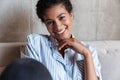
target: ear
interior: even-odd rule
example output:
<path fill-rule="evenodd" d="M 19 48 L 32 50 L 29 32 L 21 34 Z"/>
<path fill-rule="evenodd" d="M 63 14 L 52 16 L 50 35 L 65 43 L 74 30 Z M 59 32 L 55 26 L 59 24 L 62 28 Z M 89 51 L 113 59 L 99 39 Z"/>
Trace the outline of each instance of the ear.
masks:
<path fill-rule="evenodd" d="M 73 12 L 71 12 L 70 14 L 72 21 L 74 16 L 73 13 Z"/>

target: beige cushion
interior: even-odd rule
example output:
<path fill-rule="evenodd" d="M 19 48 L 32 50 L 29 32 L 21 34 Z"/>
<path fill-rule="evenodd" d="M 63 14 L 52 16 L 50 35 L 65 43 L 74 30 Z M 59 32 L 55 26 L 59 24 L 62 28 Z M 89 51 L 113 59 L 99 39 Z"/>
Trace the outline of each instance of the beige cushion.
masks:
<path fill-rule="evenodd" d="M 26 43 L 0 43 L 0 66 L 5 66 L 11 62 L 13 60 L 20 57 L 20 46 L 24 45 Z"/>

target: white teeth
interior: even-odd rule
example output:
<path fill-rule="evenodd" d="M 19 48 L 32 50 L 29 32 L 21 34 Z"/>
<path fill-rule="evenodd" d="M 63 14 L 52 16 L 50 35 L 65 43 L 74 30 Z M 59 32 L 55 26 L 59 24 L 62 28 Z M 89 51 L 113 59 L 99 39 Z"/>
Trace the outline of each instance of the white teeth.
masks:
<path fill-rule="evenodd" d="M 64 29 L 59 32 L 57 33 L 59 34 L 63 33 L 66 29 Z"/>

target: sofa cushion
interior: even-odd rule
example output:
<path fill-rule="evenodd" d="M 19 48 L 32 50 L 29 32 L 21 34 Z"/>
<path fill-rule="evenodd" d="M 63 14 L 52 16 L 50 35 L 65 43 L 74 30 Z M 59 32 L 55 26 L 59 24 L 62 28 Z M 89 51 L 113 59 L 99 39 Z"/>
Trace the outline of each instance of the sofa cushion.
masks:
<path fill-rule="evenodd" d="M 16 42 L 12 43 L 0 43 L 0 66 L 6 66 L 7 65 L 13 60 L 20 57 L 20 46 L 24 45 L 26 43 L 18 42 L 14 43 Z"/>
<path fill-rule="evenodd" d="M 94 41 L 92 42 L 87 42 L 90 44 L 97 50 L 99 59 L 101 63 L 102 69 L 101 67 L 102 73 L 103 80 L 120 80 L 120 75 L 119 77 L 120 69 L 120 65 L 119 60 L 120 62 L 120 41 Z"/>

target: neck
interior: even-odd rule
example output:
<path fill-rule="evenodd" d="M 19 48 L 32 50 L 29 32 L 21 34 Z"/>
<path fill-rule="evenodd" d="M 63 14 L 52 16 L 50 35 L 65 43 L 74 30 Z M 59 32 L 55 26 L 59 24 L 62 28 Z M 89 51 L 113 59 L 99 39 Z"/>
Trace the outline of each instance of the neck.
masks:
<path fill-rule="evenodd" d="M 64 46 L 61 50 L 59 50 L 60 53 L 63 57 L 64 59 L 65 49 L 69 48 Z"/>
<path fill-rule="evenodd" d="M 64 52 L 65 48 L 63 48 L 59 51 L 63 58 L 64 58 Z"/>

